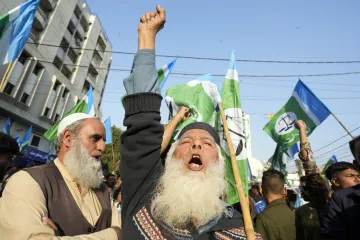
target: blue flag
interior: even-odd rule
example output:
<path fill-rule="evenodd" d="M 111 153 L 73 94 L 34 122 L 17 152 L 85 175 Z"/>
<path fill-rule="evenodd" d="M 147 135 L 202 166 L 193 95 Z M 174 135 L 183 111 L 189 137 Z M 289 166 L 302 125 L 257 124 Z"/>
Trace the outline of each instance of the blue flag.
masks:
<path fill-rule="evenodd" d="M 295 154 L 299 152 L 299 148 L 297 143 L 296 143 L 291 147 L 290 147 L 287 153 L 287 154 L 290 158 L 292 161 L 294 158 Z"/>
<path fill-rule="evenodd" d="M 0 46 L 2 50 L 0 53 L 0 60 L 4 65 L 14 61 L 19 55 L 23 49 L 29 37 L 32 27 L 34 19 L 35 14 L 37 10 L 40 0 L 30 0 L 13 9 L 9 12 L 1 16 L 0 17 Z"/>
<path fill-rule="evenodd" d="M 104 121 L 104 125 L 106 133 L 106 140 L 105 144 L 107 145 L 108 144 L 112 144 L 112 135 L 111 124 L 110 117 L 109 117 Z"/>
<path fill-rule="evenodd" d="M 5 126 L 3 128 L 3 132 L 9 135 L 10 135 L 10 126 L 11 124 L 10 117 L 9 117 L 5 124 Z"/>

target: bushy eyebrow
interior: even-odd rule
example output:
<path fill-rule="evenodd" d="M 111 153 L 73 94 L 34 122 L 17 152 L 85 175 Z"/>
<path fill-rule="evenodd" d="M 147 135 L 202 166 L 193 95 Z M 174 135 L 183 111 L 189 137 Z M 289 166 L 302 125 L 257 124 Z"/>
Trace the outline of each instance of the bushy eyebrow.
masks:
<path fill-rule="evenodd" d="M 202 139 L 210 140 L 210 141 L 214 142 L 213 138 L 209 136 L 201 136 Z M 182 140 L 186 139 L 190 139 L 193 138 L 193 135 L 189 135 L 191 134 L 184 136 Z"/>

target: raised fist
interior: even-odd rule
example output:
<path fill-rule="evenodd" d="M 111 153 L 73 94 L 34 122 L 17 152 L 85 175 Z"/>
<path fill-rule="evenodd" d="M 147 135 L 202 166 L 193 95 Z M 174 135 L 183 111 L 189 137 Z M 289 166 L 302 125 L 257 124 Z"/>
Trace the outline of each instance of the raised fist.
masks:
<path fill-rule="evenodd" d="M 297 120 L 295 124 L 296 128 L 300 130 L 306 130 L 306 123 L 305 122 L 301 120 Z"/>
<path fill-rule="evenodd" d="M 163 28 L 166 21 L 166 11 L 158 5 L 156 7 L 156 11 L 151 12 L 147 12 L 143 15 L 141 16 L 139 25 L 138 26 L 138 31 L 141 32 L 151 33 L 155 35 L 155 34 Z"/>
<path fill-rule="evenodd" d="M 191 116 L 190 111 L 191 110 L 187 107 L 184 106 L 180 107 L 176 115 L 178 115 L 182 121 L 186 120 Z"/>

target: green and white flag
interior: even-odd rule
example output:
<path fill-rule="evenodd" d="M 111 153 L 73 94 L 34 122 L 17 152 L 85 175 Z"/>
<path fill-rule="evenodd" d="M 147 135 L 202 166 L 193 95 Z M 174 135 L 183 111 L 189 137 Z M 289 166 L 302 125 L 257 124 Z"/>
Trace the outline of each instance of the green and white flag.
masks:
<path fill-rule="evenodd" d="M 299 80 L 288 102 L 281 108 L 264 128 L 264 131 L 272 137 L 274 141 L 281 145 L 283 152 L 285 152 L 293 145 L 300 140 L 299 131 L 295 129 L 295 122 L 298 120 L 303 120 L 307 126 L 307 135 L 309 136 L 317 126 L 321 124 L 331 113 L 329 110 L 313 92 L 300 80 Z"/>
<path fill-rule="evenodd" d="M 173 61 L 165 65 L 158 70 L 158 84 L 159 82 L 160 89 L 162 89 L 167 79 L 172 71 L 173 68 L 176 62 L 178 57 L 176 57 Z"/>
<path fill-rule="evenodd" d="M 328 167 L 333 164 L 338 162 L 336 157 L 337 156 L 333 155 L 324 166 L 322 172 L 323 175 L 325 175 L 325 173 Z"/>
<path fill-rule="evenodd" d="M 32 136 L 32 126 L 30 126 L 30 127 L 25 135 L 22 139 L 22 140 L 19 141 L 19 147 L 20 152 L 24 153 L 29 145 L 30 145 L 30 141 Z"/>
<path fill-rule="evenodd" d="M 93 90 L 91 85 L 89 90 L 82 100 L 77 103 L 67 114 L 65 114 L 61 120 L 60 120 L 44 134 L 44 136 L 47 140 L 52 141 L 54 140 L 57 134 L 58 126 L 62 119 L 69 115 L 76 113 L 85 113 L 91 116 L 95 116 L 95 112 L 93 100 Z"/>
<path fill-rule="evenodd" d="M 222 87 L 221 94 L 222 104 L 225 114 L 236 157 L 238 167 L 245 194 L 248 195 L 248 172 L 247 145 L 246 147 L 247 137 L 245 131 L 245 125 L 243 119 L 243 113 L 241 108 L 240 93 L 238 77 L 238 73 L 236 69 L 236 64 L 235 53 L 232 52 L 230 64 Z M 226 158 L 226 177 L 225 177 L 229 184 L 229 189 L 227 198 L 227 202 L 231 205 L 240 201 L 238 195 L 232 169 L 228 146 L 220 114 L 218 112 L 216 129 L 218 130 L 220 137 L 223 154 Z"/>
<path fill-rule="evenodd" d="M 192 116 L 180 124 L 179 124 L 175 131 L 174 135 L 176 140 L 179 132 L 183 128 L 187 125 L 194 122 L 204 122 L 214 126 L 214 115 L 216 106 L 219 101 L 221 101 L 217 87 L 212 81 L 212 76 L 209 74 L 203 76 L 197 80 L 193 80 L 185 84 L 176 85 L 168 89 L 167 88 L 165 100 L 168 107 L 169 107 L 170 115 L 176 114 L 178 110 L 181 106 L 185 106 L 189 108 Z"/>

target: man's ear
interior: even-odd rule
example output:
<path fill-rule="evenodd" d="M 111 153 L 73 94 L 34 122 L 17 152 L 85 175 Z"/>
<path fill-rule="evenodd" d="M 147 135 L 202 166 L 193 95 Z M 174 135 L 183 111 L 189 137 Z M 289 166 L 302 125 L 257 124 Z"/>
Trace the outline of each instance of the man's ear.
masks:
<path fill-rule="evenodd" d="M 339 186 L 338 179 L 336 178 L 332 178 L 331 181 L 332 185 L 338 187 Z"/>
<path fill-rule="evenodd" d="M 65 148 L 68 149 L 71 147 L 72 141 L 72 135 L 69 130 L 66 129 L 63 135 L 62 142 L 63 146 L 67 147 Z"/>

